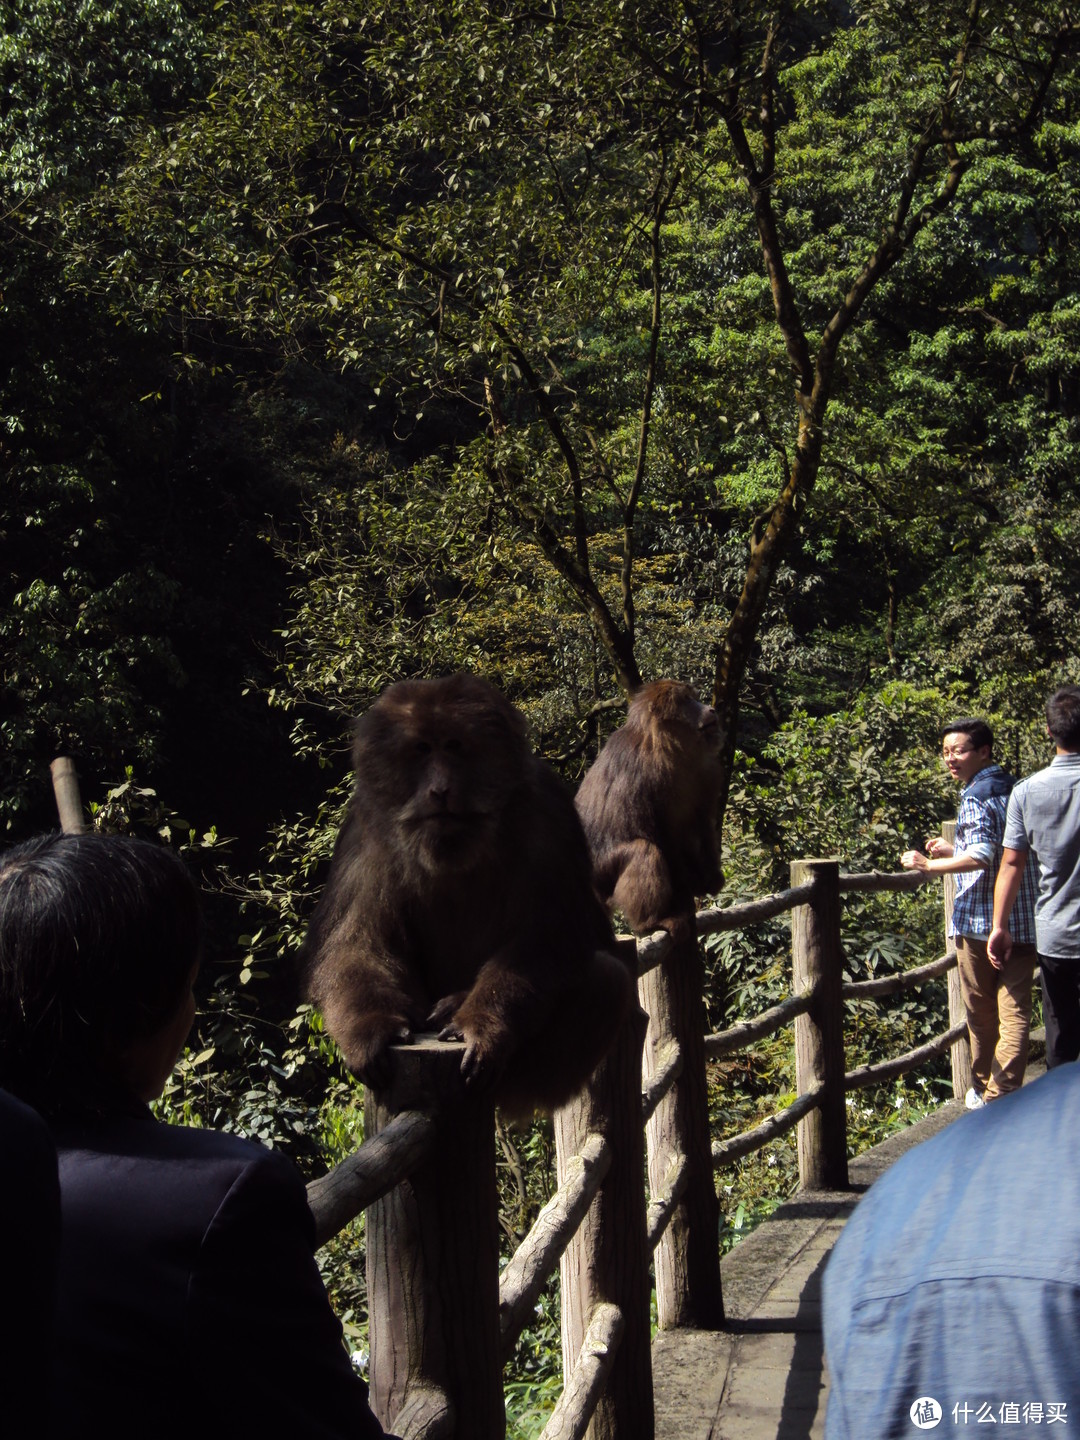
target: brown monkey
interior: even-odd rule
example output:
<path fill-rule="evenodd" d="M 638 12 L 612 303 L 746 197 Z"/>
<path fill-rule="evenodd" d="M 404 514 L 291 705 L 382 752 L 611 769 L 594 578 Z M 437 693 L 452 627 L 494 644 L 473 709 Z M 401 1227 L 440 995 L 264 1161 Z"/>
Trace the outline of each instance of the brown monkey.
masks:
<path fill-rule="evenodd" d="M 387 1047 L 423 1028 L 466 1041 L 462 1072 L 467 1085 L 492 1086 L 501 1105 L 517 1114 L 561 1104 L 580 1088 L 608 1048 L 634 991 L 630 969 L 616 954 L 610 922 L 591 885 L 589 851 L 570 795 L 555 772 L 530 751 L 523 716 L 490 684 L 460 673 L 444 679 L 405 681 L 390 686 L 360 720 L 354 746 L 355 790 L 335 849 L 330 874 L 307 935 L 302 962 L 306 995 L 320 1010 L 350 1069 L 373 1088 L 385 1087 L 392 1069 Z"/>
<path fill-rule="evenodd" d="M 625 724 L 609 738 L 581 783 L 576 801 L 593 857 L 594 885 L 605 904 L 621 909 L 634 932 L 644 934 L 663 927 L 680 940 L 694 933 L 695 896 L 713 893 L 722 884 L 715 816 L 720 787 L 720 729 L 715 710 L 701 703 L 689 685 L 665 679 L 645 686 L 633 696 Z"/>

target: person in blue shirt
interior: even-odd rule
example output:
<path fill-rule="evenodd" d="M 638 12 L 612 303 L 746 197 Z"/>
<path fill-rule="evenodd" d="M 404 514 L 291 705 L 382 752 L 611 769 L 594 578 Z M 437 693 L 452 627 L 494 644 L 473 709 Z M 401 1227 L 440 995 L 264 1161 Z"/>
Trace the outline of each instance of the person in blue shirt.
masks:
<path fill-rule="evenodd" d="M 1080 1419 L 1080 1171 L 1074 1146 L 1080 1123 L 1080 1067 L 1063 1065 L 973 1115 L 966 1116 L 902 1156 L 861 1198 L 832 1251 L 823 1282 L 823 1331 L 830 1386 L 825 1424 L 825 1440 L 908 1440 L 923 1429 L 958 1440 L 959 1435 L 1067 1436 Z"/>
<path fill-rule="evenodd" d="M 1038 871 L 1038 898 L 1035 908 L 1035 925 L 1042 986 L 1048 1069 L 1080 1058 L 1080 687 L 1069 685 L 1056 690 L 1046 702 L 1047 733 L 1054 742 L 1056 753 L 1050 765 L 1017 784 L 1009 801 L 1004 838 L 1004 852 L 994 896 L 994 925 L 988 946 L 994 963 L 1008 964 L 1021 933 L 1020 898 Z M 1037 855 L 1037 866 L 1027 864 L 1032 850 Z"/>
<path fill-rule="evenodd" d="M 1034 969 L 1037 961 L 1034 921 L 1035 890 L 1032 876 L 1019 884 L 1016 897 L 1014 943 L 1007 958 L 996 957 L 987 950 L 993 923 L 994 884 L 1002 858 L 1006 808 L 1015 781 L 992 758 L 993 734 L 985 720 L 969 717 L 951 721 L 943 727 L 942 756 L 949 773 L 962 787 L 954 846 L 940 838 L 927 841 L 928 853 L 910 849 L 901 856 L 901 865 L 929 874 L 956 873 L 957 883 L 950 933 L 955 939 L 958 968 L 969 1033 L 973 1082 L 965 1100 L 969 1109 L 977 1109 L 1022 1085 L 1028 1051 Z"/>

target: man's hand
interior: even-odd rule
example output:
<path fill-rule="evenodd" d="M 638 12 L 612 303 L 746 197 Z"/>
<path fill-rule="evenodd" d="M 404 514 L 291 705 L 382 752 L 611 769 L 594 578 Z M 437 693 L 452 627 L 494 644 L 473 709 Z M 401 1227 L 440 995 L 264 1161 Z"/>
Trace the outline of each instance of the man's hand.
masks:
<path fill-rule="evenodd" d="M 933 858 L 951 858 L 954 853 L 954 846 L 939 836 L 927 839 L 925 847 L 929 856 Z"/>
<path fill-rule="evenodd" d="M 994 967 L 1001 970 L 1007 962 L 1011 954 L 1013 946 L 1013 941 L 1010 931 L 1006 928 L 999 926 L 994 928 L 987 942 L 987 952 L 989 960 Z"/>
<path fill-rule="evenodd" d="M 1013 939 L 1008 927 L 1028 858 L 1028 851 L 1005 847 L 995 882 L 993 908 L 992 931 L 987 944 L 988 957 L 995 968 L 1001 969 L 1010 957 L 1013 945 Z"/>
<path fill-rule="evenodd" d="M 927 872 L 929 868 L 929 863 L 926 855 L 915 849 L 904 852 L 900 858 L 901 865 L 906 869 L 915 869 Z"/>

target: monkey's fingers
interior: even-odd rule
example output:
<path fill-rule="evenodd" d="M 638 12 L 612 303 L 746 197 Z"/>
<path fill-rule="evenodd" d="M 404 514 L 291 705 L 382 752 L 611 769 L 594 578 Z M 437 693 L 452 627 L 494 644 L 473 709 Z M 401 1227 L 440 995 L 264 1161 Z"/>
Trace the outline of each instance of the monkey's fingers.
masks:
<path fill-rule="evenodd" d="M 494 1069 L 490 1057 L 475 1039 L 468 1041 L 460 1069 L 466 1087 L 470 1089 L 483 1089 L 494 1080 Z"/>
<path fill-rule="evenodd" d="M 696 926 L 695 917 L 690 914 L 679 914 L 662 919 L 658 928 L 668 931 L 674 943 L 682 945 L 696 937 Z"/>
<path fill-rule="evenodd" d="M 466 1043 L 466 1049 L 460 1069 L 466 1088 L 483 1092 L 496 1086 L 503 1074 L 512 1049 L 507 1037 L 500 1033 L 488 1034 L 482 1038 L 466 1032 L 462 1037 Z"/>
<path fill-rule="evenodd" d="M 426 1019 L 424 1029 L 440 1030 L 445 1026 L 449 1026 L 453 1016 L 460 1008 L 466 997 L 467 992 L 461 991 L 443 997 L 435 1004 Z M 440 1036 L 440 1038 L 461 1039 L 460 1032 L 450 1036 Z"/>
<path fill-rule="evenodd" d="M 438 1038 L 440 1041 L 461 1042 L 465 1037 L 461 1028 L 449 1022 L 438 1031 Z"/>
<path fill-rule="evenodd" d="M 385 1089 L 392 1079 L 393 1065 L 390 1048 L 394 1044 L 411 1044 L 413 1037 L 412 1031 L 407 1021 L 399 1021 L 345 1055 L 349 1070 L 366 1085 L 373 1090 Z"/>

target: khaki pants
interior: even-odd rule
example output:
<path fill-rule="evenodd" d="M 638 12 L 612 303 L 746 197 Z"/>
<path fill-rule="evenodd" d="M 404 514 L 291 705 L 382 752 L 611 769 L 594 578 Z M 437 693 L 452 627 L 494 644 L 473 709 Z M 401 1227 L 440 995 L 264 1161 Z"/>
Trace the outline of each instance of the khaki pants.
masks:
<path fill-rule="evenodd" d="M 1034 969 L 1037 962 L 1036 946 L 1029 944 L 1014 944 L 1008 963 L 999 972 L 988 959 L 986 940 L 960 935 L 956 940 L 959 976 L 968 1025 L 975 1087 L 987 1102 L 1018 1088 L 1022 1082 L 1027 1059 Z"/>

